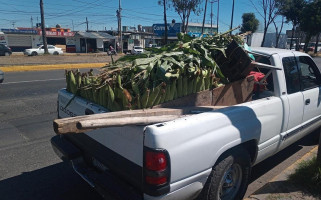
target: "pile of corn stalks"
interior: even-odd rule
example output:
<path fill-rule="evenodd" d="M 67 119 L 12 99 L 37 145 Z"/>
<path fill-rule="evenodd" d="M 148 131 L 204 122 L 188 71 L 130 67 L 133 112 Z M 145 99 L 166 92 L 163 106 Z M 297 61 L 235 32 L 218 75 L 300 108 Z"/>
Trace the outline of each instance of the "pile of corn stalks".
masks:
<path fill-rule="evenodd" d="M 220 52 L 224 55 L 226 46 L 233 40 L 237 41 L 241 46 L 242 40 L 240 36 L 231 36 L 226 33 L 210 37 L 193 39 L 186 35 L 182 34 L 178 36 L 180 41 L 176 43 L 168 45 L 160 49 L 151 49 L 144 54 L 133 60 L 131 56 L 125 56 L 116 62 L 104 67 L 98 75 L 94 75 L 92 70 L 87 73 L 80 73 L 79 70 L 73 71 L 66 71 L 67 90 L 74 94 L 96 103 L 106 108 L 111 111 L 116 111 L 132 109 L 139 109 L 150 108 L 156 105 L 198 92 L 215 88 L 229 82 L 222 73 L 219 66 L 215 62 L 216 55 Z"/>

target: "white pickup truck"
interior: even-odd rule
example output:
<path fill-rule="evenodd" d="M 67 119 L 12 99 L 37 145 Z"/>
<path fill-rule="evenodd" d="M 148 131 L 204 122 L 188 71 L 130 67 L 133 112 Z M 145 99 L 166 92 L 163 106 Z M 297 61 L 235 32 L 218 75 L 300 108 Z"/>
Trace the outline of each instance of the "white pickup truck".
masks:
<path fill-rule="evenodd" d="M 320 92 L 321 78 L 320 71 L 309 55 L 300 52 L 285 50 L 265 48 L 257 48 L 252 50 L 259 62 L 275 66 L 268 70 L 264 69 L 260 71 L 266 74 L 266 91 L 254 94 L 252 101 L 212 111 L 200 113 L 170 121 L 146 126 L 130 126 L 106 128 L 79 134 L 56 135 L 51 141 L 54 149 L 58 156 L 64 160 L 71 161 L 74 170 L 87 182 L 106 198 L 111 195 L 118 199 L 185 200 L 189 199 L 228 200 L 235 200 L 242 199 L 246 191 L 252 166 L 271 156 L 321 126 L 321 97 Z M 73 95 L 63 89 L 59 91 L 58 102 L 58 117 L 62 118 L 106 112 L 107 110 L 86 100 L 77 97 L 66 107 Z"/>

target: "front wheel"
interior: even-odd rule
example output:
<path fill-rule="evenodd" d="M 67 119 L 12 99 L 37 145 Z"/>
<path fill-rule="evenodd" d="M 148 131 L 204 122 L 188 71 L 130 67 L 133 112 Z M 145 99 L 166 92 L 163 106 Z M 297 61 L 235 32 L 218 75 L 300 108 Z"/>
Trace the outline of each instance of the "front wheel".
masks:
<path fill-rule="evenodd" d="M 11 54 L 9 52 L 5 52 L 5 56 L 10 56 Z"/>
<path fill-rule="evenodd" d="M 33 56 L 37 56 L 39 54 L 36 52 L 32 52 L 31 55 Z"/>
<path fill-rule="evenodd" d="M 251 169 L 251 161 L 249 153 L 243 148 L 238 148 L 227 153 L 222 157 L 214 167 L 200 195 L 199 199 L 204 200 L 241 200 L 245 194 L 248 185 Z"/>
<path fill-rule="evenodd" d="M 52 54 L 54 55 L 58 55 L 60 54 L 56 51 Z"/>

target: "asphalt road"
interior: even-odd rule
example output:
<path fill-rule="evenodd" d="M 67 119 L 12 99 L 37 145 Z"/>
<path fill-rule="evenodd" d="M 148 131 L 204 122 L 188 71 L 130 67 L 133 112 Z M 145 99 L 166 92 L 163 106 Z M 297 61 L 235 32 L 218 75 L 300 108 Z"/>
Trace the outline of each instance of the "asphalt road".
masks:
<path fill-rule="evenodd" d="M 53 200 L 83 200 L 88 199 L 101 200 L 101 198 L 90 186 L 73 172 L 70 165 L 61 162 L 57 157 L 53 151 L 50 144 L 50 138 L 55 135 L 52 128 L 52 122 L 56 117 L 56 105 L 57 91 L 65 85 L 63 76 L 64 70 L 58 70 L 56 71 L 5 73 L 5 83 L 0 84 L 0 200 L 27 200 L 31 199 L 36 200 L 40 199 Z M 251 181 L 247 192 L 247 196 L 258 189 L 275 176 L 292 164 L 298 159 L 313 148 L 317 143 L 316 138 L 312 135 L 299 141 L 293 145 L 274 156 L 253 167 Z M 321 59 L 317 59 L 319 66 L 321 66 Z"/>

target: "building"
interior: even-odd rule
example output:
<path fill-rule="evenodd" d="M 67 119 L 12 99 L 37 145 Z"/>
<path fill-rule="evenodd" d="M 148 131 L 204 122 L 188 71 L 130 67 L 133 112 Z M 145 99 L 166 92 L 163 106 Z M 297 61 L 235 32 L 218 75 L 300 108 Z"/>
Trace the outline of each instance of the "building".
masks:
<path fill-rule="evenodd" d="M 42 30 L 39 28 L 27 28 L 17 27 L 19 28 L 11 29 L 2 29 L 0 30 L 4 33 L 4 37 L 7 44 L 13 50 L 11 51 L 20 52 L 26 50 L 24 49 L 32 48 L 36 48 L 41 45 L 43 44 L 42 34 Z M 68 39 L 74 37 L 74 32 L 71 32 L 70 29 L 63 29 L 59 27 L 55 27 L 57 28 L 45 28 L 46 32 L 47 42 L 48 44 L 55 45 L 63 49 L 63 50 L 68 52 L 67 43 Z"/>
<path fill-rule="evenodd" d="M 149 47 L 149 44 L 154 44 L 154 33 L 150 32 L 146 32 L 146 30 L 143 26 L 139 25 L 138 25 L 136 30 L 136 27 L 124 26 L 122 28 L 122 32 L 123 52 L 125 53 L 130 52 L 133 48 L 135 46 L 140 46 L 144 48 Z"/>
<path fill-rule="evenodd" d="M 76 32 L 74 37 L 70 40 L 68 41 L 68 45 L 74 45 L 75 47 L 75 52 L 80 52 L 85 53 L 92 52 L 105 51 L 105 53 L 110 45 L 111 45 L 115 47 L 116 45 L 116 37 L 109 34 L 105 32 Z"/>
<path fill-rule="evenodd" d="M 263 38 L 263 33 L 254 33 L 252 34 L 247 36 L 247 44 L 252 47 L 261 47 L 261 45 Z M 263 47 L 276 47 L 276 33 L 266 33 L 265 41 L 264 42 Z M 287 48 L 287 35 L 285 34 L 281 34 L 279 39 L 278 48 L 283 48 L 283 49 Z"/>
<path fill-rule="evenodd" d="M 168 33 L 168 39 L 169 41 L 173 41 L 177 40 L 177 34 L 181 32 L 182 32 L 182 23 L 175 23 L 175 20 L 173 20 L 172 23 L 167 25 Z M 152 28 L 155 35 L 155 39 L 158 45 L 161 45 L 163 42 L 165 31 L 165 24 L 153 24 Z M 202 24 L 200 23 L 189 23 L 187 30 L 187 34 L 193 37 L 200 37 L 202 34 Z M 216 25 L 206 24 L 204 26 L 204 35 L 213 34 L 218 31 Z"/>
<path fill-rule="evenodd" d="M 4 36 L 3 36 L 5 40 L 7 45 L 13 50 L 11 51 L 17 51 L 15 52 L 23 51 L 28 48 L 36 47 L 37 46 L 37 42 L 40 40 L 40 36 L 38 36 L 38 32 L 37 30 L 29 29 L 18 28 L 16 29 L 1 29 L 1 33 L 2 31 L 4 34 Z"/>

